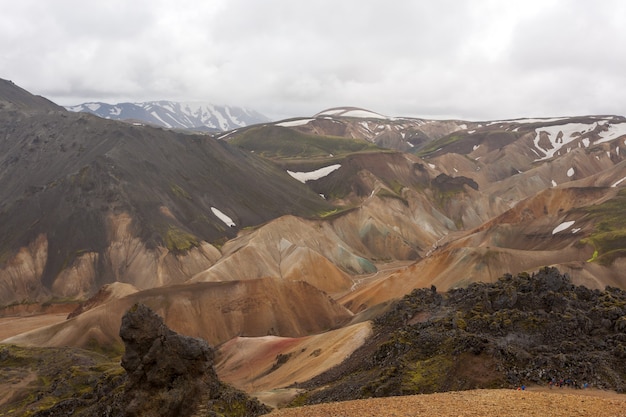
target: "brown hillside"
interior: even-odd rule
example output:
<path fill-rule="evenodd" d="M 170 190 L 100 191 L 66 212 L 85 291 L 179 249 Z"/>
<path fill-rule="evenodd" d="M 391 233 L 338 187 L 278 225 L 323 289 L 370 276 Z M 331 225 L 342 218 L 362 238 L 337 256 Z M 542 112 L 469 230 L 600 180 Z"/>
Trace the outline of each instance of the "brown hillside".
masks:
<path fill-rule="evenodd" d="M 351 317 L 350 313 L 323 293 L 305 282 L 283 281 L 265 278 L 254 280 L 211 283 L 200 283 L 158 288 L 135 293 L 101 305 L 64 322 L 10 338 L 2 342 L 33 346 L 65 346 L 88 347 L 103 349 L 118 348 L 120 344 L 118 333 L 121 317 L 128 308 L 136 303 L 143 303 L 162 316 L 169 327 L 182 334 L 203 338 L 214 346 L 238 336 L 263 336 L 271 334 L 288 337 L 298 337 L 322 332 L 344 325 Z"/>

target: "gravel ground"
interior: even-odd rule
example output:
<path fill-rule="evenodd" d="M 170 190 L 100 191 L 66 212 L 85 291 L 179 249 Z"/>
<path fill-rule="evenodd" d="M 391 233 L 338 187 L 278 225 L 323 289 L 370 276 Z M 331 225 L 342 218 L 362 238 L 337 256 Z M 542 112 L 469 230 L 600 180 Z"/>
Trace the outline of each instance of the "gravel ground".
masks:
<path fill-rule="evenodd" d="M 626 395 L 597 390 L 583 390 L 557 389 L 549 390 L 542 388 L 523 390 L 478 390 L 398 397 L 382 398 L 323 404 L 298 408 L 277 410 L 269 415 L 273 417 L 298 417 L 302 416 L 313 417 L 372 417 L 388 416 L 392 417 L 427 416 L 444 416 L 465 417 L 474 416 L 525 417 L 529 416 L 554 417 L 590 416 L 601 417 L 626 416 Z"/>

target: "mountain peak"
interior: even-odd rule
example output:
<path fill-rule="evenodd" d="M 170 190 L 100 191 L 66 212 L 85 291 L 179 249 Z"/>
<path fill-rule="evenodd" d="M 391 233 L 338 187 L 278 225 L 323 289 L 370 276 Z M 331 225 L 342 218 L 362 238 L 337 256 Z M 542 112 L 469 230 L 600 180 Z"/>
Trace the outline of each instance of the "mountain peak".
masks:
<path fill-rule="evenodd" d="M 325 116 L 340 117 L 362 118 L 373 119 L 389 119 L 389 117 L 380 114 L 366 109 L 355 107 L 336 107 L 328 109 L 316 114 L 314 117 L 321 117 Z"/>
<path fill-rule="evenodd" d="M 58 111 L 63 108 L 42 97 L 34 95 L 14 84 L 12 81 L 8 80 L 0 79 L 0 110 L 16 110 L 36 112 Z"/>
<path fill-rule="evenodd" d="M 253 110 L 241 107 L 216 105 L 204 102 L 180 102 L 161 100 L 144 102 L 111 104 L 99 102 L 89 102 L 67 107 L 68 110 L 76 112 L 87 112 L 106 119 L 133 121 L 173 129 L 186 129 L 217 132 L 230 130 L 270 121 L 267 117 Z"/>

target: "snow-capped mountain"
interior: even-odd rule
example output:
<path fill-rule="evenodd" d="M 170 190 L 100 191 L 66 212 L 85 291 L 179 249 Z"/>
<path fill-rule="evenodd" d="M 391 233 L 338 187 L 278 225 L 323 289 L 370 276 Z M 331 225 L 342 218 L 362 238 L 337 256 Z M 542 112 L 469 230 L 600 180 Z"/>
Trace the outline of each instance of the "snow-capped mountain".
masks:
<path fill-rule="evenodd" d="M 229 106 L 220 106 L 207 103 L 194 102 L 151 101 L 151 102 L 110 104 L 98 102 L 85 103 L 66 107 L 69 111 L 80 112 L 88 112 L 103 118 L 118 120 L 129 120 L 169 128 L 177 128 L 207 131 L 226 131 L 254 124 L 268 122 L 268 118 L 257 112 L 246 108 Z"/>

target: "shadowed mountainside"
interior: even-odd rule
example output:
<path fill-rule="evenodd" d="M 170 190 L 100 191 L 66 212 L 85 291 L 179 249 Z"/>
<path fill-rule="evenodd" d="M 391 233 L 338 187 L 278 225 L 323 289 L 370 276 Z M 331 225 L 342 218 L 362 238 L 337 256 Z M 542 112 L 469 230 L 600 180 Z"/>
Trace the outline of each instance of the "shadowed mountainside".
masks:
<path fill-rule="evenodd" d="M 142 288 L 183 281 L 212 264 L 220 254 L 206 242 L 217 244 L 235 236 L 241 228 L 262 223 L 285 214 L 295 214 L 306 217 L 328 210 L 332 207 L 316 194 L 271 163 L 206 136 L 190 136 L 153 128 L 132 126 L 87 115 L 63 111 L 3 81 L 1 101 L 16 100 L 14 107 L 32 106 L 28 112 L 17 113 L 4 109 L 0 110 L 0 220 L 0 303 L 45 300 L 51 298 L 83 297 L 93 294 L 99 286 L 116 281 L 128 282 Z"/>

